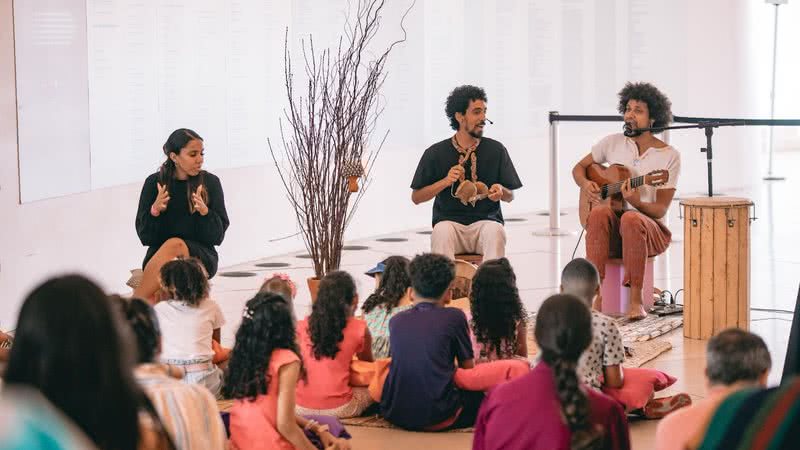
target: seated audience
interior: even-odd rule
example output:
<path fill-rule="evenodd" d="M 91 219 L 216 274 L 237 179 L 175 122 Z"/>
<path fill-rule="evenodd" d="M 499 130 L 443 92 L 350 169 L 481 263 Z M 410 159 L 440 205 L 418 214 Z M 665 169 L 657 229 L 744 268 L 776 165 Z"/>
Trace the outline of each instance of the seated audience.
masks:
<path fill-rule="evenodd" d="M 82 276 L 68 275 L 49 279 L 37 287 L 28 295 L 20 310 L 15 337 L 4 379 L 6 387 L 10 389 L 24 385 L 37 390 L 56 408 L 73 422 L 98 448 L 120 450 L 168 449 L 175 448 L 154 407 L 133 377 L 134 355 L 130 333 L 110 301 L 97 285 Z"/>
<path fill-rule="evenodd" d="M 556 450 L 579 449 L 630 449 L 630 444 L 627 420 L 623 409 L 616 401 L 597 391 L 585 388 L 579 381 L 576 368 L 579 357 L 592 341 L 592 316 L 584 301 L 570 295 L 556 295 L 547 299 L 539 309 L 535 327 L 535 337 L 541 351 L 541 360 L 531 372 L 494 388 L 488 395 L 481 408 L 475 427 L 473 446 L 474 450 L 495 449 Z"/>
<path fill-rule="evenodd" d="M 470 297 L 472 336 L 472 346 L 477 364 L 495 360 L 518 358 L 528 358 L 527 339 L 526 311 L 521 301 L 516 284 L 516 276 L 507 258 L 500 259 L 485 261 L 478 269 L 473 279 Z"/>
<path fill-rule="evenodd" d="M 304 415 L 313 414 L 328 415 L 343 418 L 359 416 L 373 402 L 366 387 L 353 387 L 349 384 L 351 363 L 355 355 L 362 361 L 373 361 L 370 334 L 365 322 L 353 316 L 359 302 L 355 284 L 351 276 L 344 271 L 334 271 L 322 278 L 316 300 L 309 317 L 297 323 L 297 337 L 306 372 L 307 379 L 297 384 L 297 412 Z"/>
<path fill-rule="evenodd" d="M 656 448 L 660 450 L 682 450 L 686 448 L 692 437 L 703 429 L 721 402 L 729 395 L 737 391 L 747 388 L 765 387 L 771 366 L 770 354 L 763 340 L 755 334 L 739 329 L 728 329 L 709 339 L 706 349 L 706 364 L 707 396 L 693 405 L 674 412 L 659 422 L 656 434 Z"/>
<path fill-rule="evenodd" d="M 221 326 L 226 322 L 219 306 L 214 300 L 208 298 L 209 288 L 208 280 L 200 261 L 195 258 L 179 258 L 166 263 L 162 267 L 160 274 L 163 296 L 167 299 L 156 304 L 155 309 L 162 332 L 162 362 L 183 367 L 186 373 L 183 381 L 190 384 L 200 384 L 208 388 L 215 397 L 219 397 L 222 381 L 222 371 L 213 361 L 215 353 L 213 340 L 219 343 Z"/>
<path fill-rule="evenodd" d="M 781 386 L 768 389 L 742 389 L 727 396 L 716 410 L 708 426 L 701 429 L 701 433 L 686 446 L 687 449 L 714 450 L 760 450 L 764 449 L 793 450 L 800 448 L 800 436 L 797 432 L 797 425 L 800 421 L 800 377 L 793 377 L 783 382 Z"/>
<path fill-rule="evenodd" d="M 364 317 L 372 337 L 372 353 L 374 358 L 388 358 L 390 354 L 389 331 L 389 321 L 396 314 L 409 309 L 413 306 L 411 302 L 411 284 L 408 272 L 409 259 L 401 256 L 391 256 L 379 264 L 383 269 L 378 286 L 373 294 L 368 297 L 362 307 Z"/>
<path fill-rule="evenodd" d="M 639 368 L 621 368 L 625 358 L 625 351 L 619 330 L 613 319 L 593 309 L 592 310 L 593 339 L 591 344 L 579 361 L 578 372 L 582 380 L 586 385 L 604 392 L 622 403 L 629 412 L 635 412 L 648 418 L 656 419 L 691 403 L 691 399 L 686 393 L 680 393 L 673 396 L 654 399 L 654 392 L 673 384 L 676 379 L 659 371 Z M 574 295 L 582 300 L 590 307 L 595 296 L 600 292 L 600 281 L 598 271 L 590 261 L 582 258 L 576 258 L 568 263 L 562 271 L 561 288 L 563 293 Z"/>
<path fill-rule="evenodd" d="M 179 380 L 183 375 L 182 370 L 175 371 L 178 367 L 157 363 L 161 347 L 161 332 L 155 312 L 148 302 L 135 298 L 128 300 L 118 298 L 117 302 L 131 327 L 136 341 L 138 365 L 134 373 L 137 381 L 143 388 L 158 412 L 162 422 L 170 433 L 178 450 L 223 449 L 228 439 L 215 398 L 204 386 L 184 383 Z"/>
<path fill-rule="evenodd" d="M 237 450 L 288 449 L 316 449 L 307 436 L 309 432 L 317 435 L 326 449 L 349 449 L 347 441 L 334 437 L 325 427 L 307 419 L 295 415 L 295 390 L 299 379 L 305 376 L 300 351 L 297 344 L 294 323 L 288 302 L 282 295 L 261 292 L 247 302 L 243 313 L 242 322 L 237 332 L 223 392 L 225 397 L 235 399 L 230 411 L 230 423 L 231 443 Z"/>
<path fill-rule="evenodd" d="M 454 264 L 449 258 L 436 254 L 425 254 L 414 257 L 409 266 L 414 307 L 394 316 L 389 323 L 392 360 L 381 396 L 381 413 L 391 423 L 410 430 L 439 430 L 452 427 L 468 427 L 473 425 L 476 413 L 483 396 L 482 392 L 462 391 L 456 387 L 453 378 L 456 368 L 454 360 L 463 368 L 474 368 L 473 354 L 466 317 L 460 309 L 443 307 L 450 299 L 450 285 L 454 277 Z"/>

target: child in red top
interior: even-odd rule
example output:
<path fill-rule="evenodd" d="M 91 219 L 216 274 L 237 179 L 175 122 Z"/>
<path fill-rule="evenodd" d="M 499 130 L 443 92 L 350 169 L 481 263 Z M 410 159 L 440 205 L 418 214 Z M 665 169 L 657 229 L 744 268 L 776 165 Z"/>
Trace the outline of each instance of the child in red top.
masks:
<path fill-rule="evenodd" d="M 316 301 L 313 305 L 311 315 L 297 324 L 297 335 L 307 374 L 307 381 L 299 383 L 297 387 L 297 412 L 304 415 L 313 414 L 331 415 L 340 418 L 355 417 L 361 414 L 372 402 L 366 387 L 353 387 L 349 386 L 350 366 L 354 356 L 364 361 L 373 361 L 371 346 L 371 337 L 365 322 L 353 316 L 359 302 L 354 281 L 350 275 L 342 271 L 328 273 L 321 281 Z"/>
<path fill-rule="evenodd" d="M 259 293 L 246 304 L 242 322 L 236 335 L 236 342 L 232 351 L 227 379 L 223 391 L 225 397 L 236 399 L 230 411 L 231 442 L 237 450 L 296 449 L 310 450 L 316 448 L 304 434 L 303 429 L 308 428 L 317 433 L 326 448 L 349 448 L 346 442 L 335 438 L 324 428 L 294 414 L 295 402 L 295 387 L 303 372 L 303 366 L 296 343 L 292 317 L 288 303 L 282 296 L 270 293 Z"/>

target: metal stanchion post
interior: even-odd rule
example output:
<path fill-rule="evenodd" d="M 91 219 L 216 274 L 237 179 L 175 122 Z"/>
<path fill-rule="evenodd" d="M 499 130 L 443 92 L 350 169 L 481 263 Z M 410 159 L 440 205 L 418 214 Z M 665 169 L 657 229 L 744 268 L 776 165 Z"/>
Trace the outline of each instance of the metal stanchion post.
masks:
<path fill-rule="evenodd" d="M 789 0 L 766 0 L 766 3 L 773 4 L 775 8 L 774 21 L 773 48 L 772 71 L 772 79 L 770 99 L 771 99 L 771 108 L 770 119 L 774 121 L 775 99 L 776 71 L 777 61 L 778 29 L 779 7 L 782 4 L 786 4 Z M 763 179 L 767 181 L 778 181 L 785 180 L 785 177 L 773 175 L 773 141 L 774 127 L 770 125 L 769 132 L 769 146 L 768 169 L 768 173 Z"/>
<path fill-rule="evenodd" d="M 563 236 L 570 235 L 575 233 L 571 231 L 561 229 L 560 224 L 559 169 L 558 134 L 558 121 L 553 118 L 558 115 L 558 111 L 551 111 L 549 115 L 550 121 L 550 132 L 549 136 L 550 156 L 549 174 L 550 186 L 550 198 L 549 227 L 541 230 L 534 231 L 533 235 L 542 236 Z"/>

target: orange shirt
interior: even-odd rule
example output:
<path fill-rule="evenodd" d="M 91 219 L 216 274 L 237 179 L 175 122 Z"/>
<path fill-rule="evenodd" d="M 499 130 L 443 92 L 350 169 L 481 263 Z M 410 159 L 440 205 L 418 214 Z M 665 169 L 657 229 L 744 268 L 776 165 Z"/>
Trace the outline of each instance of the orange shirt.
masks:
<path fill-rule="evenodd" d="M 350 363 L 355 355 L 364 349 L 365 336 L 367 328 L 366 324 L 363 320 L 350 317 L 343 331 L 343 338 L 339 345 L 339 351 L 333 359 L 327 357 L 317 360 L 313 355 L 312 345 L 308 331 L 308 318 L 297 323 L 297 336 L 307 376 L 307 382 L 302 380 L 298 381 L 296 392 L 296 404 L 305 408 L 321 410 L 337 408 L 348 403 L 352 398 L 352 389 L 349 384 Z"/>
<path fill-rule="evenodd" d="M 281 366 L 300 360 L 294 352 L 287 349 L 274 349 L 268 366 L 269 382 L 266 395 L 260 395 L 253 401 L 246 399 L 236 399 L 230 411 L 230 431 L 232 444 L 239 450 L 293 449 L 296 448 L 277 431 L 277 405 L 279 385 L 278 373 Z"/>

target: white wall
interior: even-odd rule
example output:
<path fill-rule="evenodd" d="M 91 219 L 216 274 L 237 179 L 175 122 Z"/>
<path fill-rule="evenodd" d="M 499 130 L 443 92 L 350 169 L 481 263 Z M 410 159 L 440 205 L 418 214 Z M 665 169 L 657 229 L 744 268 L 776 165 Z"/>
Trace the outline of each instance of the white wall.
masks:
<path fill-rule="evenodd" d="M 662 2 L 658 0 L 592 0 L 482 2 L 477 0 L 420 0 L 409 18 L 409 40 L 393 55 L 385 91 L 386 113 L 377 130 L 391 129 L 388 144 L 378 160 L 371 188 L 346 236 L 356 238 L 430 225 L 430 205 L 412 206 L 408 186 L 419 156 L 427 145 L 450 134 L 442 107 L 449 89 L 464 82 L 485 86 L 489 97 L 490 118 L 497 122 L 486 133 L 506 143 L 525 185 L 511 205 L 504 206 L 507 216 L 546 208 L 547 110 L 558 110 L 563 113 L 614 114 L 616 93 L 626 79 L 652 81 L 671 96 L 676 114 L 760 117 L 768 113 L 768 85 L 764 84 L 761 50 L 755 36 L 771 25 L 769 11 L 763 16 L 760 2 L 720 0 Z M 136 237 L 133 222 L 140 184 L 121 186 L 19 205 L 12 0 L 0 0 L 0 300 L 0 327 L 11 325 L 25 293 L 48 275 L 64 271 L 89 272 L 109 290 L 121 290 L 129 269 L 139 266 L 144 251 Z M 296 226 L 273 165 L 269 164 L 217 171 L 223 183 L 232 224 L 220 253 L 222 266 L 303 248 L 297 237 L 270 243 L 271 239 L 296 233 Z M 756 155 L 764 151 L 763 130 L 718 131 L 715 173 L 717 186 L 723 189 L 756 181 L 742 178 L 745 164 L 759 164 Z M 619 130 L 616 124 L 563 124 L 562 129 L 562 191 L 565 205 L 574 204 L 575 189 L 568 176 L 572 164 L 602 135 Z M 698 192 L 705 188 L 704 156 L 696 149 L 703 143 L 701 132 L 673 134 L 673 142 L 683 153 L 682 192 Z M 390 26 L 398 5 L 384 18 Z M 330 16 L 313 16 L 310 20 L 330 20 Z"/>

